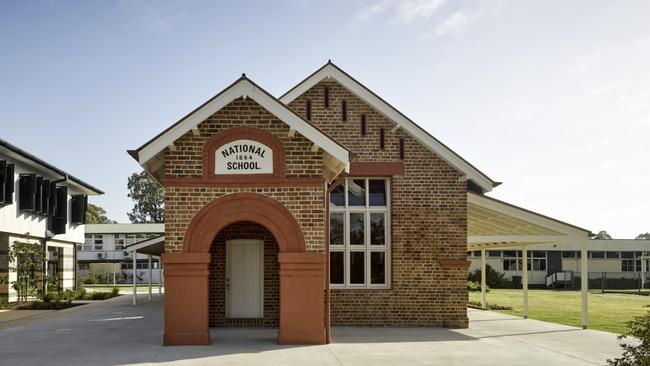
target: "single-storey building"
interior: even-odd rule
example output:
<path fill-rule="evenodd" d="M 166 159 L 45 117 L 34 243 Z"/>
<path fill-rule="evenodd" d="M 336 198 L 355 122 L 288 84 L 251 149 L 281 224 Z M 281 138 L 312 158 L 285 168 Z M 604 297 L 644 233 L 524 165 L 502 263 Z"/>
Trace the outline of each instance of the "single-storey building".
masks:
<path fill-rule="evenodd" d="M 133 244 L 164 235 L 164 224 L 158 223 L 132 223 L 128 224 L 116 223 L 114 224 L 86 224 L 85 229 L 85 243 L 77 245 L 77 261 L 78 275 L 82 281 L 91 276 L 103 283 L 132 283 L 133 279 L 138 283 L 149 283 L 149 264 L 147 255 L 134 253 L 126 250 L 127 247 Z M 154 284 L 159 282 L 158 271 L 153 271 L 151 280 Z M 152 269 L 158 269 L 159 265 L 157 257 L 152 261 Z"/>
<path fill-rule="evenodd" d="M 86 219 L 87 197 L 102 194 L 100 190 L 20 148 L 6 141 L 0 139 L 0 299 L 12 302 L 17 300 L 17 287 L 25 289 L 31 292 L 35 289 L 40 293 L 49 285 L 51 290 L 66 290 L 75 288 L 76 245 L 84 242 L 84 226 Z M 37 264 L 30 270 L 26 270 L 19 276 L 17 269 L 21 260 L 20 250 L 11 252 L 18 243 L 36 246 L 45 253 L 43 265 Z"/>
<path fill-rule="evenodd" d="M 591 232 L 483 196 L 498 184 L 373 92 L 329 61 L 278 99 L 245 75 L 136 150 L 128 153 L 165 187 L 165 230 L 163 262 L 165 270 L 165 345 L 209 344 L 209 327 L 229 325 L 266 325 L 279 327 L 278 343 L 328 343 L 330 325 L 467 327 L 467 251 L 507 245 L 528 245 L 573 240 L 584 245 Z"/>
<path fill-rule="evenodd" d="M 594 280 L 605 278 L 612 280 L 619 279 L 642 280 L 641 283 L 647 283 L 649 279 L 648 272 L 650 261 L 648 254 L 650 247 L 650 240 L 618 239 L 589 239 L 588 263 L 590 279 Z M 581 255 L 579 243 L 567 243 L 563 245 L 553 244 L 538 245 L 527 252 L 527 265 L 529 284 L 538 287 L 562 287 L 573 286 L 572 277 L 581 270 Z M 488 250 L 486 254 L 486 264 L 498 272 L 503 273 L 505 278 L 511 280 L 519 286 L 519 281 L 522 277 L 523 261 L 523 252 L 517 248 L 505 248 L 505 250 Z M 467 252 L 471 264 L 469 269 L 470 273 L 480 269 L 481 263 L 481 250 Z"/>

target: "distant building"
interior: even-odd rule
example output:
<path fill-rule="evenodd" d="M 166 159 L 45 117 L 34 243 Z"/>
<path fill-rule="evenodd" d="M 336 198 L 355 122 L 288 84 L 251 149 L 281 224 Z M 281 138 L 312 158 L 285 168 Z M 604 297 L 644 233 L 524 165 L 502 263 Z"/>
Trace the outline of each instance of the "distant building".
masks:
<path fill-rule="evenodd" d="M 588 270 L 591 278 L 602 277 L 604 272 L 607 278 L 635 278 L 641 273 L 647 273 L 650 268 L 648 254 L 650 250 L 650 241 L 646 240 L 618 239 L 610 240 L 589 240 L 589 254 Z M 554 275 L 558 273 L 580 273 L 580 245 L 576 243 L 563 245 L 537 245 L 528 247 L 528 260 L 529 284 L 541 286 L 556 286 L 558 281 L 564 280 L 564 276 Z M 518 247 L 508 249 L 496 250 L 486 250 L 486 264 L 490 266 L 497 271 L 505 274 L 506 278 L 517 281 L 522 273 L 522 252 Z M 470 273 L 480 268 L 480 251 L 467 252 L 471 264 L 469 269 Z"/>
<path fill-rule="evenodd" d="M 126 246 L 164 234 L 164 224 L 87 224 L 85 234 L 85 240 L 83 244 L 77 244 L 77 263 L 79 276 L 82 280 L 91 274 L 103 283 L 132 283 L 133 268 L 132 253 L 125 251 Z M 138 254 L 136 260 L 136 281 L 143 283 L 148 282 L 148 261 L 146 255 Z M 153 271 L 152 282 L 158 283 L 158 271 Z M 159 265 L 157 257 L 152 261 L 152 268 L 157 269 Z"/>
<path fill-rule="evenodd" d="M 0 139 L 0 298 L 11 302 L 17 300 L 17 294 L 12 285 L 18 281 L 37 288 L 39 292 L 43 290 L 43 272 L 47 273 L 51 286 L 55 286 L 60 290 L 75 288 L 75 244 L 84 243 L 84 228 L 88 196 L 103 194 L 100 190 L 29 153 L 5 141 Z M 17 264 L 9 262 L 9 252 L 16 243 L 30 243 L 41 246 L 47 254 L 46 267 L 19 278 L 14 268 Z"/>

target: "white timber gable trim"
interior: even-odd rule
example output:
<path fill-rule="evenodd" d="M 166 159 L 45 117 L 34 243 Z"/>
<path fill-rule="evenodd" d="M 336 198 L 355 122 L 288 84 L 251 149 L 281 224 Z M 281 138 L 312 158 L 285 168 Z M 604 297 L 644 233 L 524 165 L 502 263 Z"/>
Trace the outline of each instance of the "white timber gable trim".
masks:
<path fill-rule="evenodd" d="M 234 100 L 241 97 L 252 99 L 290 127 L 290 131 L 294 131 L 308 139 L 346 166 L 346 172 L 349 166 L 349 151 L 322 132 L 307 122 L 276 99 L 245 77 L 244 76 L 209 101 L 150 142 L 145 145 L 138 150 L 138 160 L 141 166 L 147 165 L 150 160 L 155 158 L 162 151 L 173 145 L 175 141 L 189 131 L 196 131 L 196 127 L 202 122 Z"/>
<path fill-rule="evenodd" d="M 488 177 L 458 155 L 380 97 L 330 62 L 279 98 L 282 103 L 288 104 L 306 92 L 324 79 L 332 79 L 367 103 L 397 125 L 390 132 L 394 132 L 401 128 L 451 165 L 463 173 L 468 179 L 473 181 L 485 192 L 491 191 L 498 183 L 493 181 Z"/>

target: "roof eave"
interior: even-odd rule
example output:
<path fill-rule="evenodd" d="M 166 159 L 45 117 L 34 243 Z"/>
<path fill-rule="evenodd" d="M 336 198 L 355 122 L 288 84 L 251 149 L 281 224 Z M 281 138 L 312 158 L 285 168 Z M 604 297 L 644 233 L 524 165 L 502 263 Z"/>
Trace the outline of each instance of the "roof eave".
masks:
<path fill-rule="evenodd" d="M 431 150 L 457 169 L 461 171 L 482 188 L 483 192 L 488 192 L 500 184 L 494 181 L 466 160 L 413 121 L 396 108 L 329 60 L 326 64 L 301 81 L 280 97 L 280 101 L 287 105 L 319 82 L 327 78 L 331 78 L 335 80 L 345 88 L 372 106 L 389 119 L 398 124 Z M 444 156 L 447 151 L 449 156 Z"/>
<path fill-rule="evenodd" d="M 99 195 L 104 194 L 104 192 L 78 178 L 71 175 L 59 168 L 47 162 L 24 150 L 4 140 L 0 139 L 0 145 L 8 150 L 37 165 L 40 166 L 46 170 L 61 176 L 61 179 L 69 180 L 80 186 L 88 192 L 95 195 Z"/>
<path fill-rule="evenodd" d="M 297 130 L 300 134 L 313 141 L 318 140 L 320 147 L 348 166 L 350 158 L 351 151 L 330 137 L 265 90 L 244 75 L 235 82 L 165 130 L 136 150 L 126 151 L 143 167 L 153 158 L 185 133 L 222 108 L 236 98 L 245 97 L 250 97 L 281 120 Z M 303 127 L 299 126 L 304 123 Z"/>

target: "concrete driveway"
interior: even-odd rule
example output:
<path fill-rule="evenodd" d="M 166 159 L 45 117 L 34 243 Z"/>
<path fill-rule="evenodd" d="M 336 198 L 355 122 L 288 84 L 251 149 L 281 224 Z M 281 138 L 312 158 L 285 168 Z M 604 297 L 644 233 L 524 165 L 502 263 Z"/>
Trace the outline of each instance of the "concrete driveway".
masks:
<path fill-rule="evenodd" d="M 158 364 L 201 365 L 207 364 L 234 365 L 388 365 L 527 365 L 538 364 L 561 365 L 603 365 L 606 359 L 620 354 L 615 334 L 580 329 L 532 320 L 527 320 L 491 312 L 469 310 L 471 324 L 469 329 L 451 330 L 436 328 L 375 328 L 333 327 L 333 344 L 325 346 L 278 346 L 275 342 L 276 330 L 265 328 L 213 328 L 213 344 L 209 346 L 183 347 L 162 347 L 162 301 L 156 297 L 152 303 L 147 303 L 144 295 L 139 297 L 141 304 L 134 308 L 130 304 L 131 296 L 123 296 L 105 302 L 72 309 L 29 322 L 16 323 L 13 327 L 0 330 L 0 365 L 107 365 Z"/>

